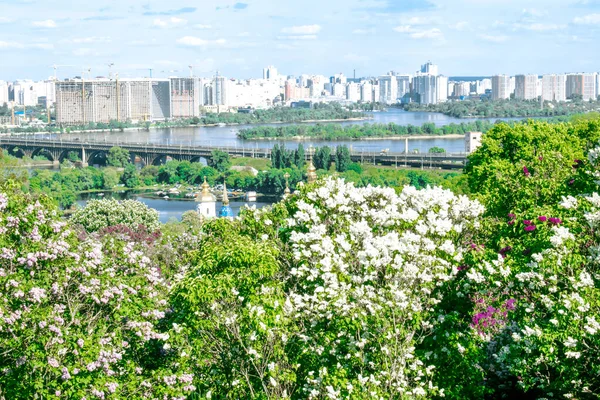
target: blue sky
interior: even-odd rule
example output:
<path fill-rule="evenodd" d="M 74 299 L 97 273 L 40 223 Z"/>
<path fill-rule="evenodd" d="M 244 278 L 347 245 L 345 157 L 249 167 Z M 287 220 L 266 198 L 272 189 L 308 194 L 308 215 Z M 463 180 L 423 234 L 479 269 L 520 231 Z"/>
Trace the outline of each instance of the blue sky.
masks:
<path fill-rule="evenodd" d="M 440 73 L 451 76 L 588 71 L 600 71 L 600 0 L 255 0 L 138 1 L 124 0 L 100 0 L 76 3 L 71 0 L 0 0 L 0 80 L 43 79 L 53 75 L 52 64 L 69 65 L 58 70 L 59 78 L 77 75 L 91 67 L 91 75 L 107 75 L 109 62 L 124 77 L 148 75 L 147 68 L 154 68 L 154 76 L 188 75 L 192 63 L 198 74 L 211 75 L 217 68 L 224 76 L 244 78 L 261 77 L 263 67 L 272 64 L 282 73 L 296 76 L 302 73 L 331 75 L 340 72 L 350 75 L 355 67 L 359 76 L 383 74 L 390 70 L 411 73 L 428 60 L 440 65 Z"/>

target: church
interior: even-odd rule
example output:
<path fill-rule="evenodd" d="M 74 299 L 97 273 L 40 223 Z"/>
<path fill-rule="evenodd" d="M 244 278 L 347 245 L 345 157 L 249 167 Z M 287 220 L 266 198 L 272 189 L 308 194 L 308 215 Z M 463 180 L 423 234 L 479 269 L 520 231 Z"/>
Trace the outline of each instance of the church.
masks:
<path fill-rule="evenodd" d="M 210 191 L 210 187 L 204 176 L 204 182 L 202 186 L 202 191 L 196 200 L 201 203 L 197 206 L 197 210 L 204 218 L 213 218 L 217 217 L 216 208 L 216 198 Z M 224 182 L 223 189 L 223 198 L 222 202 L 223 204 L 219 212 L 218 217 L 232 218 L 234 215 L 229 203 L 226 185 Z"/>

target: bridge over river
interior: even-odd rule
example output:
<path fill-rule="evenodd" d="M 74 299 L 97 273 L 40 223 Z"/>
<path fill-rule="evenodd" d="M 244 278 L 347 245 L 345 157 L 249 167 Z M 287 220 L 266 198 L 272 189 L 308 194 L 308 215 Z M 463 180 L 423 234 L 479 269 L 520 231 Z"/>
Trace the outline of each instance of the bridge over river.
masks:
<path fill-rule="evenodd" d="M 35 139 L 12 136 L 0 137 L 0 148 L 8 150 L 10 154 L 33 157 L 40 155 L 45 156 L 56 164 L 62 162 L 71 152 L 75 152 L 82 161 L 83 165 L 95 164 L 98 158 L 104 158 L 111 148 L 117 146 L 129 151 L 133 160 L 139 157 L 145 165 L 158 165 L 168 158 L 181 161 L 187 160 L 193 162 L 202 159 L 210 159 L 214 150 L 219 150 L 227 153 L 232 157 L 270 158 L 272 149 L 264 149 L 237 147 L 196 146 L 122 142 L 93 141 L 87 140 Z M 417 168 L 462 169 L 466 163 L 467 159 L 465 153 L 405 153 L 367 152 L 351 151 L 351 157 L 354 162 Z M 311 156 L 310 150 L 306 150 L 307 159 Z M 334 151 L 331 159 L 335 157 Z"/>

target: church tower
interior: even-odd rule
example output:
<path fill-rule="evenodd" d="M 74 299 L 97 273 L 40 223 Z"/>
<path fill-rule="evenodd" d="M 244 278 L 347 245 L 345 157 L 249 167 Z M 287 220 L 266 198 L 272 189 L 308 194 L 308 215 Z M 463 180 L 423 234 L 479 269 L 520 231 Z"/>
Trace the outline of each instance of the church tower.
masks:
<path fill-rule="evenodd" d="M 204 178 L 204 182 L 202 186 L 202 191 L 200 195 L 196 200 L 201 203 L 197 206 L 197 210 L 204 218 L 212 218 L 216 217 L 216 197 L 209 192 L 210 187 L 206 180 L 206 175 Z"/>
<path fill-rule="evenodd" d="M 223 204 L 221 209 L 219 213 L 219 217 L 232 218 L 233 218 L 233 212 L 229 204 L 229 203 L 226 186 L 225 182 L 224 181 L 223 188 Z"/>

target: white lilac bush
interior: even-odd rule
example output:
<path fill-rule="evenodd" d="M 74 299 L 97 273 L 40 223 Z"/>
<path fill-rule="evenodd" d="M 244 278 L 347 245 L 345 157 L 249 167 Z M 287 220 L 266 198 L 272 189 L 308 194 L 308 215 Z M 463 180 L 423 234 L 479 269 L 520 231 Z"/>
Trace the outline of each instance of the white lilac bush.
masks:
<path fill-rule="evenodd" d="M 163 318 L 168 308 L 166 297 L 168 287 L 158 271 L 144 254 L 144 247 L 107 237 L 100 241 L 91 237 L 81 242 L 45 198 L 36 199 L 20 194 L 15 186 L 5 186 L 0 191 L 0 285 L 3 294 L 0 306 L 0 397 L 8 399 L 52 398 L 81 399 L 165 398 L 181 399 L 194 390 L 191 373 L 170 364 L 170 359 L 178 359 L 179 355 L 172 355 L 160 349 L 168 348 L 169 336 L 157 330 L 157 322 Z"/>
<path fill-rule="evenodd" d="M 118 201 L 113 199 L 103 199 L 101 200 L 90 200 L 85 207 L 78 209 L 72 216 L 71 222 L 83 226 L 89 232 L 95 232 L 107 227 L 119 225 L 123 225 L 135 230 L 141 225 L 151 232 L 156 231 L 160 226 L 157 211 L 148 207 L 139 201 L 129 200 Z"/>
<path fill-rule="evenodd" d="M 301 366 L 302 398 L 424 398 L 443 394 L 444 389 L 431 384 L 435 366 L 426 360 L 416 357 L 415 350 L 423 336 L 430 333 L 437 317 L 435 307 L 443 298 L 437 288 L 454 277 L 469 245 L 471 232 L 479 226 L 477 220 L 484 210 L 481 204 L 439 188 L 417 189 L 407 186 L 398 195 L 393 189 L 373 187 L 357 188 L 343 180 L 327 179 L 321 186 L 307 193 L 291 205 L 295 211 L 287 221 L 291 263 L 288 280 L 289 290 L 284 309 L 288 317 L 299 322 L 299 332 L 293 339 L 299 350 L 295 357 Z"/>

